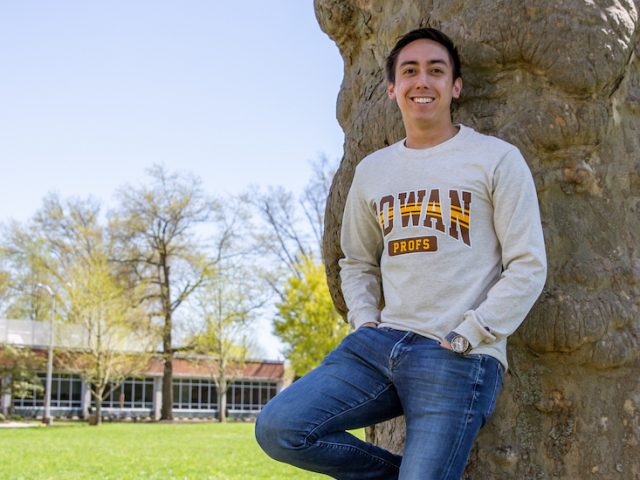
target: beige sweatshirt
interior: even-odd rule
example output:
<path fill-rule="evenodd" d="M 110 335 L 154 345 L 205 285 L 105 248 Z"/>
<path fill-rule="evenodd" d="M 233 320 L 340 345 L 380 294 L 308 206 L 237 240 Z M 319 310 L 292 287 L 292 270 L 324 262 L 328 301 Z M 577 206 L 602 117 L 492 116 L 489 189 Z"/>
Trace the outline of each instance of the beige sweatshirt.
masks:
<path fill-rule="evenodd" d="M 377 322 L 379 326 L 414 332 L 439 341 L 454 330 L 468 339 L 472 347 L 471 354 L 488 354 L 497 358 L 507 368 L 506 341 L 522 322 L 542 290 L 546 276 L 546 256 L 535 186 L 528 166 L 517 148 L 499 139 L 477 133 L 472 129 L 461 125 L 458 133 L 446 142 L 428 149 L 408 149 L 404 140 L 366 156 L 357 167 L 345 207 L 340 244 L 345 256 L 340 262 L 343 293 L 349 310 L 348 317 L 354 329 L 367 322 Z"/>

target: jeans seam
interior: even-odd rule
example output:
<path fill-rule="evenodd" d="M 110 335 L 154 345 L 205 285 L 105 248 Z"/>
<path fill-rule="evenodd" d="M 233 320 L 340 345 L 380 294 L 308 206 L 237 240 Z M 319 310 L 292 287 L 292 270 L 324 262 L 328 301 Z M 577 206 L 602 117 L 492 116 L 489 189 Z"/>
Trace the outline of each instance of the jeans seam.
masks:
<path fill-rule="evenodd" d="M 492 399 L 490 403 L 489 408 L 486 419 L 488 420 L 495 410 L 497 402 L 497 398 L 500 387 L 499 388 L 501 378 L 501 374 L 500 370 L 502 367 L 499 361 L 496 370 L 496 374 L 493 391 L 492 395 Z M 502 371 L 502 375 L 504 374 Z"/>
<path fill-rule="evenodd" d="M 350 408 L 328 418 L 316 426 L 305 436 L 304 441 L 304 445 L 309 446 L 313 444 L 309 442 L 309 437 L 313 435 L 315 431 L 322 427 L 327 423 L 357 408 L 359 408 L 374 400 L 378 399 L 381 395 L 392 387 L 392 383 L 390 383 L 376 395 L 373 397 L 369 398 L 365 401 L 354 406 Z"/>
<path fill-rule="evenodd" d="M 457 455 L 468 428 L 470 416 L 472 415 L 474 404 L 476 401 L 479 379 L 484 368 L 484 359 L 482 359 L 478 364 L 478 369 L 474 383 L 471 397 L 465 417 L 464 425 L 459 434 L 455 447 L 452 451 L 452 455 L 450 455 L 449 460 L 445 473 L 445 477 L 447 479 L 454 464 L 454 460 Z"/>
<path fill-rule="evenodd" d="M 394 357 L 396 350 L 399 346 L 406 338 L 412 334 L 410 331 L 405 333 L 402 338 L 395 343 L 390 352 L 389 356 L 388 369 L 392 378 L 393 378 L 393 372 L 394 364 L 393 366 L 394 361 Z"/>
<path fill-rule="evenodd" d="M 397 465 L 389 462 L 383 458 L 354 446 L 337 442 L 328 442 L 319 440 L 314 444 L 316 445 L 320 444 L 332 447 L 337 446 L 345 448 L 354 450 L 370 457 L 386 465 L 394 468 L 399 469 Z"/>

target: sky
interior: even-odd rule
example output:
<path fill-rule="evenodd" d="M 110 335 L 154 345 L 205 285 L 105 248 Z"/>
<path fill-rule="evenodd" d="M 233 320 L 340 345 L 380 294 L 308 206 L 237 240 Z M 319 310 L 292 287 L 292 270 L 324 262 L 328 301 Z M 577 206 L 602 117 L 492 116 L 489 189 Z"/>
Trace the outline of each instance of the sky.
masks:
<path fill-rule="evenodd" d="M 0 0 L 0 223 L 29 220 L 48 192 L 58 193 L 62 198 L 94 196 L 108 209 L 117 189 L 127 184 L 138 185 L 145 181 L 145 170 L 158 163 L 172 171 L 190 172 L 200 177 L 207 193 L 222 196 L 246 191 L 249 186 L 281 185 L 298 192 L 311 176 L 310 162 L 322 155 L 336 161 L 342 156 L 343 134 L 336 120 L 336 101 L 344 67 L 334 42 L 319 29 L 311 0 L 246 0 L 242 3 L 214 0 L 19 0 Z M 262 343 L 268 358 L 278 356 L 278 343 L 267 331 Z M 262 319 L 262 328 L 268 330 L 267 319 Z"/>

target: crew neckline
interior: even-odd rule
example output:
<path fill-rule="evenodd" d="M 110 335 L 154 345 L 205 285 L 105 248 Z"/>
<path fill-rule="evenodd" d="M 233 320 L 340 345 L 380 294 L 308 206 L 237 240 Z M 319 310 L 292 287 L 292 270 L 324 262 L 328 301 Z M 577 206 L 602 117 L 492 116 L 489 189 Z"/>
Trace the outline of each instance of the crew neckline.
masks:
<path fill-rule="evenodd" d="M 429 155 L 451 147 L 460 142 L 464 139 L 472 129 L 461 124 L 457 124 L 455 125 L 459 129 L 457 133 L 445 141 L 432 147 L 420 148 L 410 148 L 405 145 L 406 137 L 398 142 L 398 151 L 402 156 L 417 157 L 424 157 L 425 155 Z"/>

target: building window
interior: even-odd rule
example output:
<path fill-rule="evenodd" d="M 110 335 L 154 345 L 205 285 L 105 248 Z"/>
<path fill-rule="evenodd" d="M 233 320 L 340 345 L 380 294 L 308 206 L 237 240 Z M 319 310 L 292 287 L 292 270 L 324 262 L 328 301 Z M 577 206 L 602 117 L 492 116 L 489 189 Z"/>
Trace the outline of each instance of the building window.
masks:
<path fill-rule="evenodd" d="M 217 410 L 217 393 L 215 385 L 212 381 L 203 379 L 185 379 L 182 378 L 173 380 L 173 408 L 177 410 Z"/>
<path fill-rule="evenodd" d="M 229 410 L 240 411 L 248 411 L 252 412 L 261 410 L 268 401 L 276 395 L 277 391 L 277 384 L 268 382 L 237 381 L 232 384 L 228 394 L 228 406 Z"/>
<path fill-rule="evenodd" d="M 153 408 L 153 378 L 129 378 L 109 393 L 102 403 L 102 408 L 125 409 L 149 409 Z M 95 400 L 92 398 L 92 405 L 95 406 Z"/>
<path fill-rule="evenodd" d="M 202 379 L 178 378 L 173 380 L 173 409 L 178 410 L 191 410 L 214 411 L 218 409 L 216 388 L 214 381 Z M 277 383 L 242 380 L 233 382 L 230 386 L 227 395 L 227 407 L 229 411 L 242 412 L 258 412 L 277 394 Z M 129 378 L 108 394 L 102 403 L 102 408 L 119 409 L 153 409 L 154 378 Z M 82 380 L 78 375 L 54 374 L 52 378 L 51 408 L 82 408 Z M 13 397 L 14 407 L 44 407 L 44 392 L 38 392 L 34 389 L 31 394 L 23 398 Z M 45 385 L 45 374 L 38 374 L 39 380 Z M 91 403 L 95 408 L 95 401 L 92 397 Z"/>
<path fill-rule="evenodd" d="M 173 379 L 173 408 L 177 410 L 217 410 L 217 391 L 213 381 L 201 379 Z M 268 401 L 277 394 L 277 384 L 266 382 L 236 381 L 230 385 L 227 395 L 227 407 L 230 411 L 247 412 L 259 412 Z"/>
<path fill-rule="evenodd" d="M 52 374 L 51 402 L 51 408 L 81 408 L 82 402 L 82 381 L 80 377 L 76 375 L 64 374 Z M 34 389 L 30 394 L 23 398 L 17 397 L 12 398 L 14 407 L 44 407 L 44 391 L 38 391 Z M 42 373 L 38 373 L 38 377 L 44 387 L 46 383 L 46 374 Z"/>

